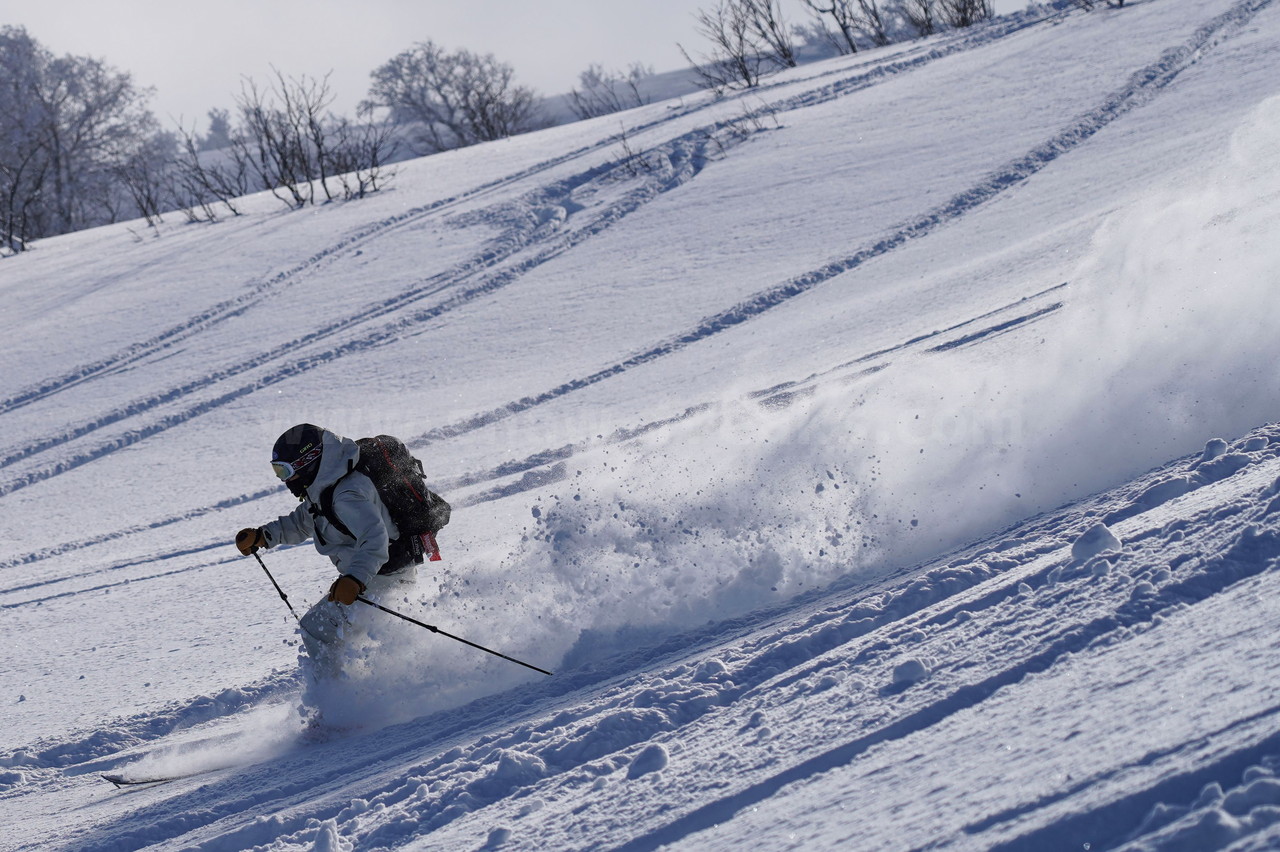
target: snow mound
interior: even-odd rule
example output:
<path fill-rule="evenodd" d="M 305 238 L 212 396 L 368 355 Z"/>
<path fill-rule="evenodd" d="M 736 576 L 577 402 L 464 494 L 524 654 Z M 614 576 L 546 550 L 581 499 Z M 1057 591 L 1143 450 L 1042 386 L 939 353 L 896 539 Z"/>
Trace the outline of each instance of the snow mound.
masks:
<path fill-rule="evenodd" d="M 1072 544 L 1072 558 L 1078 562 L 1084 562 L 1107 551 L 1118 551 L 1122 549 L 1121 541 L 1104 523 L 1097 523 L 1090 528 Z"/>

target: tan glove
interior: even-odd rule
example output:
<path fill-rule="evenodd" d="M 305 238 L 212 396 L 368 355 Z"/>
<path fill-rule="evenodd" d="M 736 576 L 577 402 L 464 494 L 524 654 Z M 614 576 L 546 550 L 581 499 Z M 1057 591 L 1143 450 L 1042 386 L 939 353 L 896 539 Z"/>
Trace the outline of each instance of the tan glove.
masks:
<path fill-rule="evenodd" d="M 237 547 L 243 555 L 249 555 L 253 553 L 258 549 L 267 547 L 267 543 L 261 529 L 251 528 L 244 528 L 236 536 L 235 542 Z"/>
<path fill-rule="evenodd" d="M 334 582 L 329 591 L 327 600 L 337 602 L 343 605 L 350 605 L 354 603 L 359 595 L 365 591 L 366 585 L 351 575 L 343 575 Z"/>

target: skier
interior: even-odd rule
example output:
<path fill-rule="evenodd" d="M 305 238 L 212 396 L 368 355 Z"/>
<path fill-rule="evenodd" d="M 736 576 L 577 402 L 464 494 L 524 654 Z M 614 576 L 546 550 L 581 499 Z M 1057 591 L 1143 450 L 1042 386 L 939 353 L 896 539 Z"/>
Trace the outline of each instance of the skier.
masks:
<path fill-rule="evenodd" d="M 245 528 L 236 535 L 236 545 L 244 556 L 280 544 L 297 544 L 312 538 L 317 551 L 330 559 L 341 575 L 331 585 L 327 598 L 314 605 L 300 620 L 303 643 L 318 677 L 332 676 L 340 667 L 339 646 L 351 619 L 350 608 L 365 591 L 379 592 L 397 581 L 410 581 L 416 572 L 414 554 L 407 548 L 398 546 L 399 532 L 371 479 L 355 468 L 361 453 L 357 442 L 311 424 L 298 424 L 281 435 L 273 447 L 271 467 L 302 504 L 292 512 L 258 528 Z"/>

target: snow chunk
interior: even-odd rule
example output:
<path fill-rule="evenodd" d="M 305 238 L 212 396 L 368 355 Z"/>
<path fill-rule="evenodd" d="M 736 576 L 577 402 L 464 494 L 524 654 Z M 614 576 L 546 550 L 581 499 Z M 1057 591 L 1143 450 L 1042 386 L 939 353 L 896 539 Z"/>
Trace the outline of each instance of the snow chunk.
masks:
<path fill-rule="evenodd" d="M 1135 584 L 1130 598 L 1134 600 L 1156 594 L 1156 587 L 1149 581 L 1144 579 L 1139 581 Z"/>
<path fill-rule="evenodd" d="M 649 773 L 660 771 L 667 766 L 669 760 L 668 751 L 660 744 L 654 743 L 645 747 L 633 760 L 627 774 L 629 780 L 638 778 Z"/>
<path fill-rule="evenodd" d="M 1208 462 L 1221 456 L 1227 451 L 1228 445 L 1226 441 L 1220 438 L 1215 438 L 1207 442 L 1200 459 L 1201 463 Z"/>
<path fill-rule="evenodd" d="M 1196 471 L 1198 477 L 1207 484 L 1220 481 L 1229 477 L 1253 463 L 1254 459 L 1249 455 L 1242 453 L 1230 453 L 1219 457 L 1211 461 L 1199 465 Z"/>
<path fill-rule="evenodd" d="M 699 665 L 694 673 L 693 678 L 696 682 L 705 683 L 720 679 L 726 675 L 728 670 L 724 663 L 718 659 L 713 658 L 704 661 Z"/>
<path fill-rule="evenodd" d="M 492 829 L 489 833 L 485 844 L 481 849 L 494 849 L 505 844 L 510 840 L 512 833 L 510 829 L 500 827 Z"/>
<path fill-rule="evenodd" d="M 467 789 L 473 794 L 495 800 L 508 795 L 515 790 L 533 785 L 547 774 L 546 763 L 538 756 L 514 750 L 498 749 L 496 764 L 489 774 L 471 782 Z"/>
<path fill-rule="evenodd" d="M 1072 547 L 1072 558 L 1078 562 L 1084 562 L 1106 551 L 1119 551 L 1123 546 L 1112 530 L 1102 523 L 1097 523 L 1076 540 Z"/>
<path fill-rule="evenodd" d="M 319 824 L 319 831 L 313 846 L 314 852 L 352 852 L 354 844 L 342 838 L 335 820 L 331 819 Z"/>
<path fill-rule="evenodd" d="M 897 665 L 893 671 L 893 683 L 895 687 L 904 688 L 920 682 L 927 678 L 930 673 L 926 664 L 921 659 L 911 658 Z"/>
<path fill-rule="evenodd" d="M 1192 490 L 1193 482 L 1189 477 L 1179 476 L 1156 483 L 1145 490 L 1134 503 L 1144 509 L 1151 509 L 1161 505 L 1185 494 Z"/>

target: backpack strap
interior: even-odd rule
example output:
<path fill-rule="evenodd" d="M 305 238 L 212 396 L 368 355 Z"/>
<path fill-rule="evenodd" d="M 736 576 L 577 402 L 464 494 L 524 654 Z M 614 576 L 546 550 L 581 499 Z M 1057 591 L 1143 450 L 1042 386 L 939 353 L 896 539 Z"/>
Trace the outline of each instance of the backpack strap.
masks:
<path fill-rule="evenodd" d="M 309 511 L 314 517 L 323 516 L 331 525 L 348 538 L 356 538 L 349 528 L 338 518 L 334 505 L 334 493 L 337 486 L 348 476 L 356 470 L 353 462 L 348 462 L 348 470 L 321 492 L 319 505 L 312 503 Z M 317 539 L 322 545 L 326 544 L 318 529 L 314 532 Z"/>

